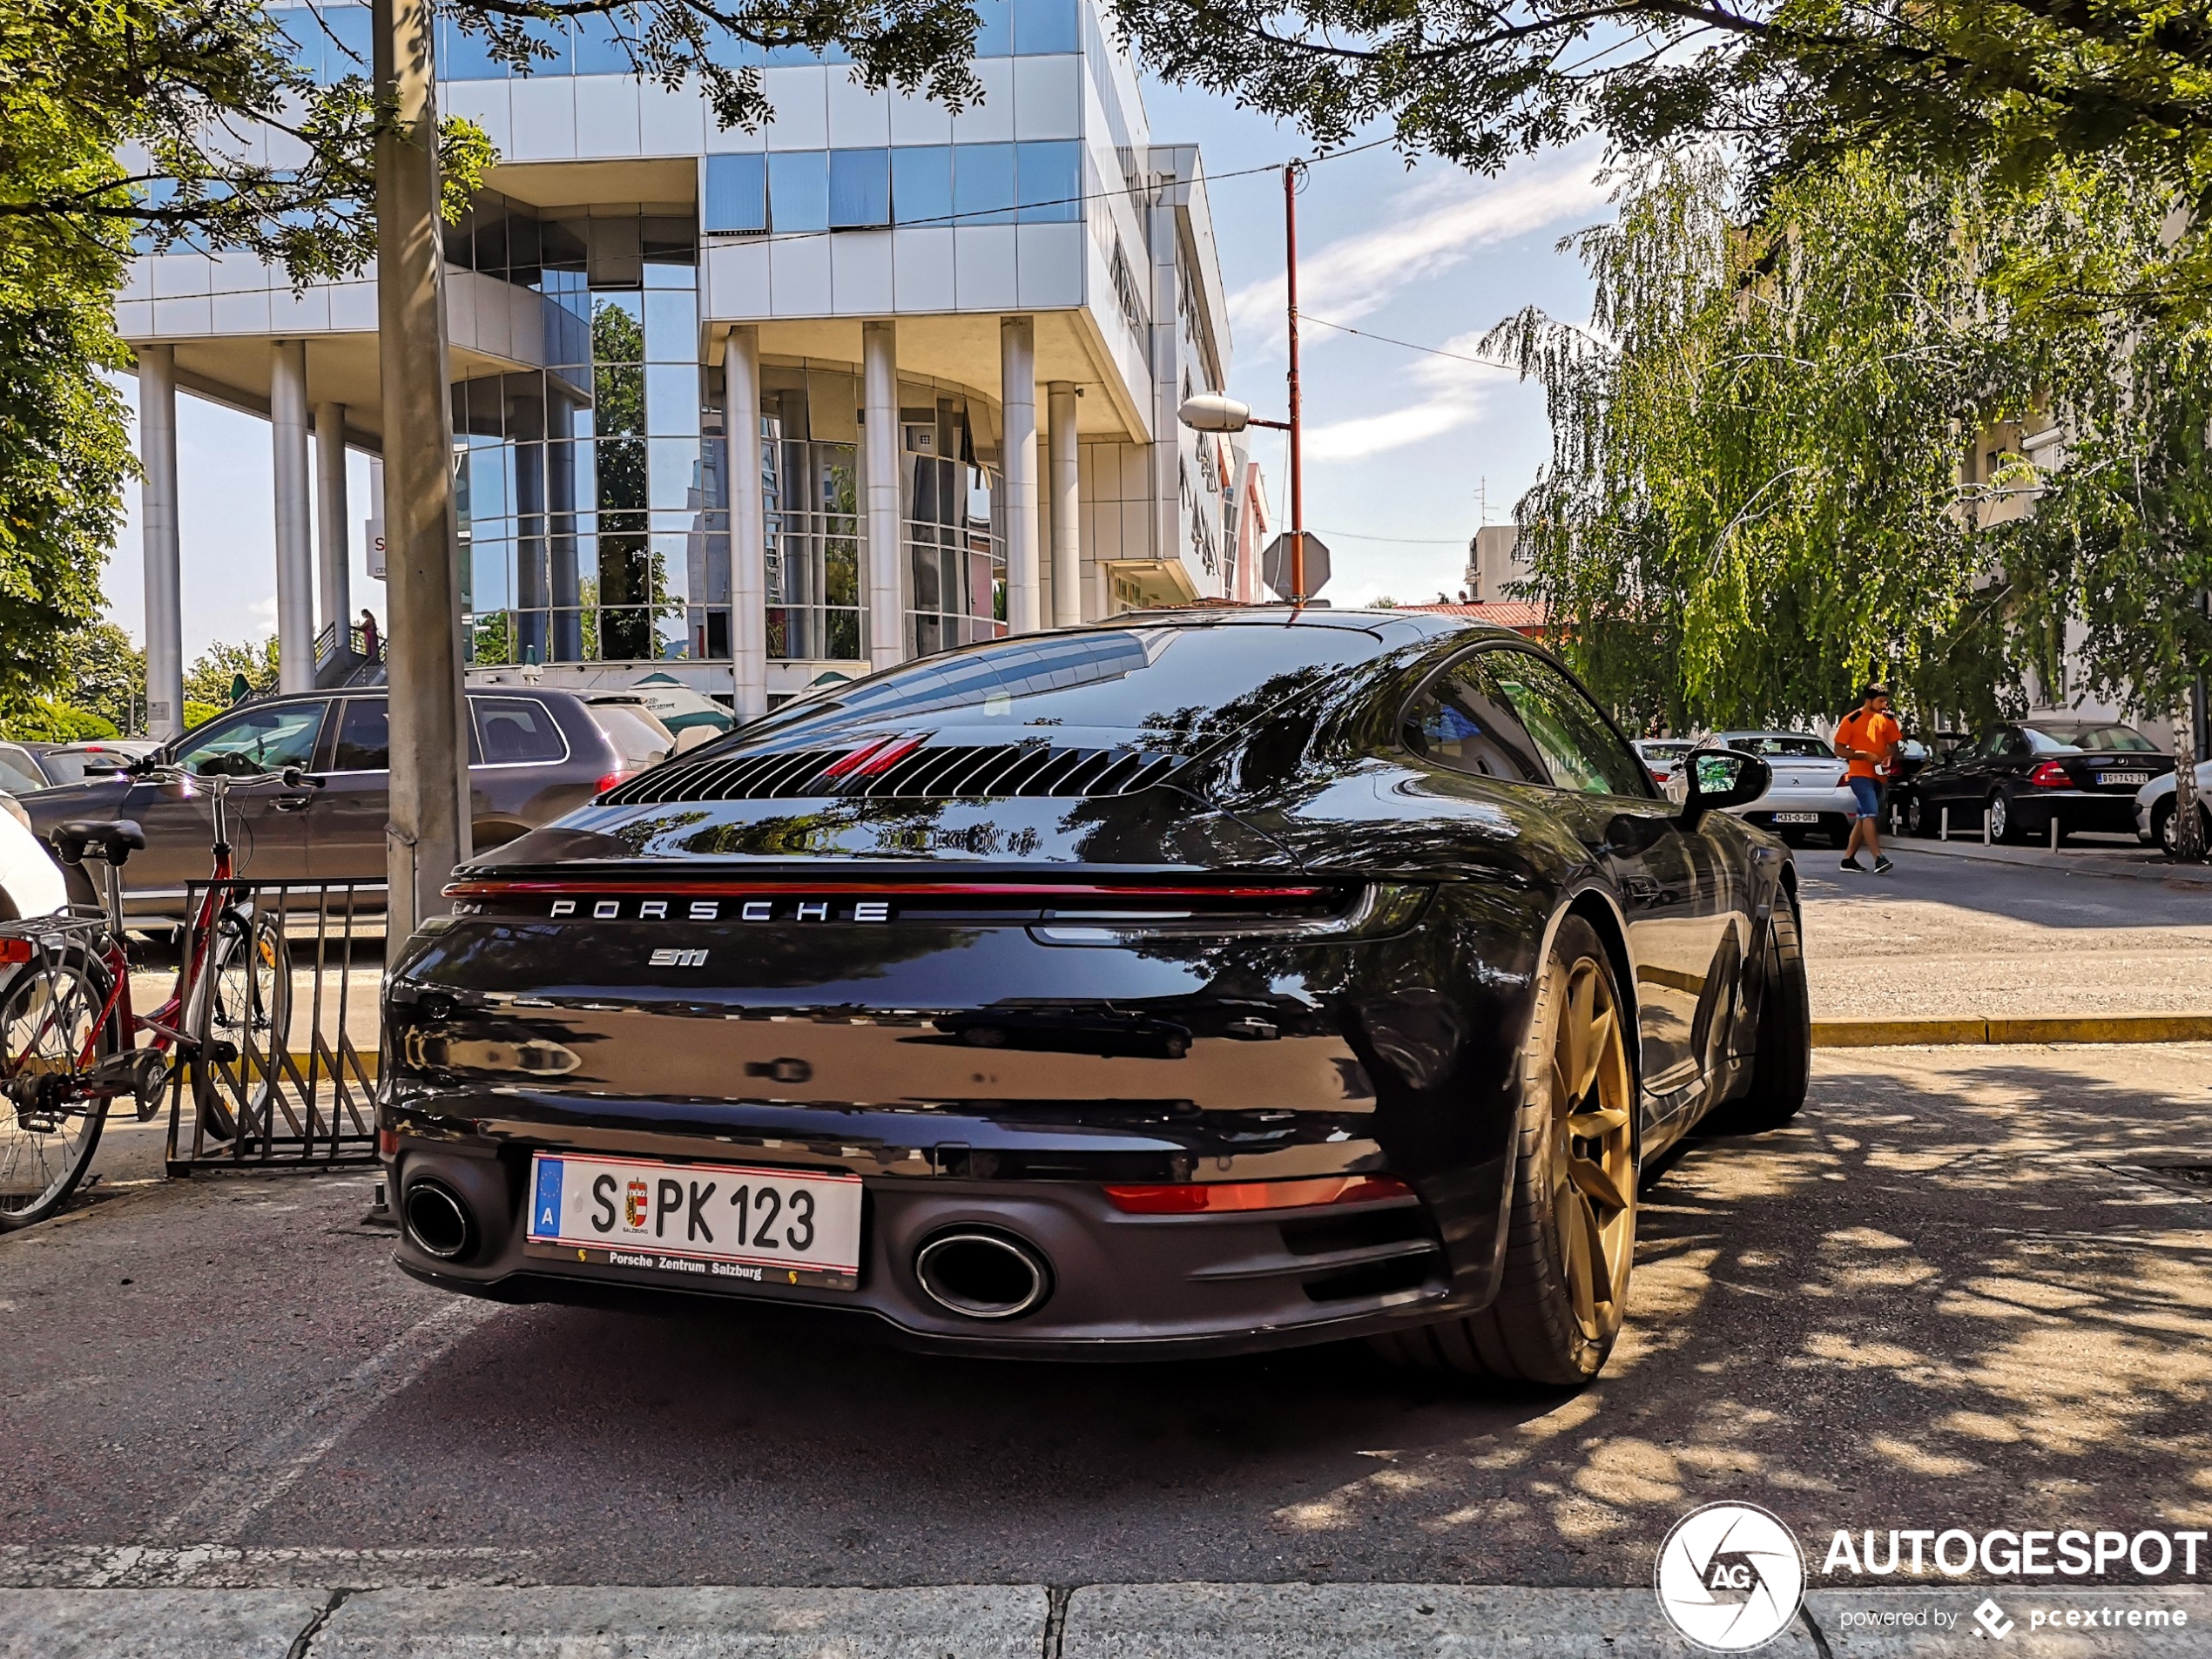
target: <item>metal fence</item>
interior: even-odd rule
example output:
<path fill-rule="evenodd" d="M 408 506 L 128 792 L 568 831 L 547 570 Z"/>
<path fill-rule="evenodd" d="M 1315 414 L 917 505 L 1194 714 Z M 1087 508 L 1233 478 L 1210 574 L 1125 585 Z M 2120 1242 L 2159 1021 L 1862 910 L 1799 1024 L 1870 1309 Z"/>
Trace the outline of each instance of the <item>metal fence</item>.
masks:
<path fill-rule="evenodd" d="M 185 914 L 194 915 L 211 887 L 218 898 L 211 938 L 198 964 L 185 963 L 179 1012 L 181 1029 L 198 1041 L 172 1076 L 166 1153 L 169 1173 L 181 1175 L 203 1167 L 320 1168 L 373 1162 L 376 1157 L 375 1091 L 380 1073 L 378 995 L 385 946 L 381 888 L 348 881 L 237 880 L 192 885 Z"/>

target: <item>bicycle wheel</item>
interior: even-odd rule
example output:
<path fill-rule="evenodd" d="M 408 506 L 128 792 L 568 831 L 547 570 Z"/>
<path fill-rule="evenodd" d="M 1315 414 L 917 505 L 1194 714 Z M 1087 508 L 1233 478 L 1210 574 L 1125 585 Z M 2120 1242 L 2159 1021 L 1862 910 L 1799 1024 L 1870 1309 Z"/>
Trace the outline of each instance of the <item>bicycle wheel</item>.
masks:
<path fill-rule="evenodd" d="M 188 1032 L 196 1041 L 188 1066 L 196 1111 L 206 1136 L 213 1140 L 250 1142 L 266 1133 L 268 1109 L 287 1057 L 292 988 L 288 943 L 276 914 L 238 906 L 218 914 L 204 971 L 196 987 Z"/>
<path fill-rule="evenodd" d="M 103 978 L 79 949 L 44 950 L 0 987 L 0 1231 L 23 1227 L 51 1217 L 67 1203 L 88 1170 L 105 1125 L 107 1100 L 75 1098 L 75 1085 L 86 1069 L 116 1048 L 113 1026 L 97 1029 L 106 989 Z"/>

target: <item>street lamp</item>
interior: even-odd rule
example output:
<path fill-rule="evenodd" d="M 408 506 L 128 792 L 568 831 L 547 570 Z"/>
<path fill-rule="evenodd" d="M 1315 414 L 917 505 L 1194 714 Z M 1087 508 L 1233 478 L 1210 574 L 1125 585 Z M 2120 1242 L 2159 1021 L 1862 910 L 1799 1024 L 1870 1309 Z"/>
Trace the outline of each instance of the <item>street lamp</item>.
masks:
<path fill-rule="evenodd" d="M 1182 424 L 1201 432 L 1235 433 L 1252 425 L 1288 433 L 1291 489 L 1290 603 L 1302 606 L 1308 597 L 1305 578 L 1305 532 L 1303 521 L 1302 457 L 1302 405 L 1299 359 L 1295 197 L 1306 165 L 1294 159 L 1284 168 L 1285 223 L 1288 369 L 1287 385 L 1289 420 L 1281 422 L 1255 417 L 1247 404 L 1219 394 L 1197 395 L 1184 401 L 1177 414 Z"/>

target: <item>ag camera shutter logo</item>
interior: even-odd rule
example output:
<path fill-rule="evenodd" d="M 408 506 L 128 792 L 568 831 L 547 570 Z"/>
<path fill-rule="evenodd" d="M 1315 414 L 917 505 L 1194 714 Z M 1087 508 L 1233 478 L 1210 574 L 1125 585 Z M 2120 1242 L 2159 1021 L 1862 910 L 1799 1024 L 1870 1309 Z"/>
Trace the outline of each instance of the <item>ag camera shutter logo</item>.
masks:
<path fill-rule="evenodd" d="M 1777 1516 L 1757 1506 L 1722 1501 L 1696 1509 L 1675 1524 L 1660 1548 L 1654 1577 L 1660 1608 L 1680 1635 L 1701 1648 L 1716 1652 L 1744 1652 L 1770 1642 L 1796 1617 L 1806 1584 L 1806 1563 L 1791 1532 Z"/>

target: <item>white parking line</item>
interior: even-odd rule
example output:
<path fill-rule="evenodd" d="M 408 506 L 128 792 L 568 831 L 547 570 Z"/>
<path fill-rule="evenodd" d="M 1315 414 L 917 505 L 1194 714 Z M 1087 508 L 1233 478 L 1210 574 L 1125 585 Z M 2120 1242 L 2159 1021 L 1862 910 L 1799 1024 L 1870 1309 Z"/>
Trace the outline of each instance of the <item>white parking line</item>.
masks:
<path fill-rule="evenodd" d="M 498 1305 L 456 1297 L 422 1318 L 271 1433 L 235 1457 L 230 1472 L 208 1485 L 197 1497 L 152 1528 L 157 1538 L 199 1537 L 226 1541 L 235 1537 L 378 1408 L 411 1386 L 430 1366 L 498 1312 Z"/>

